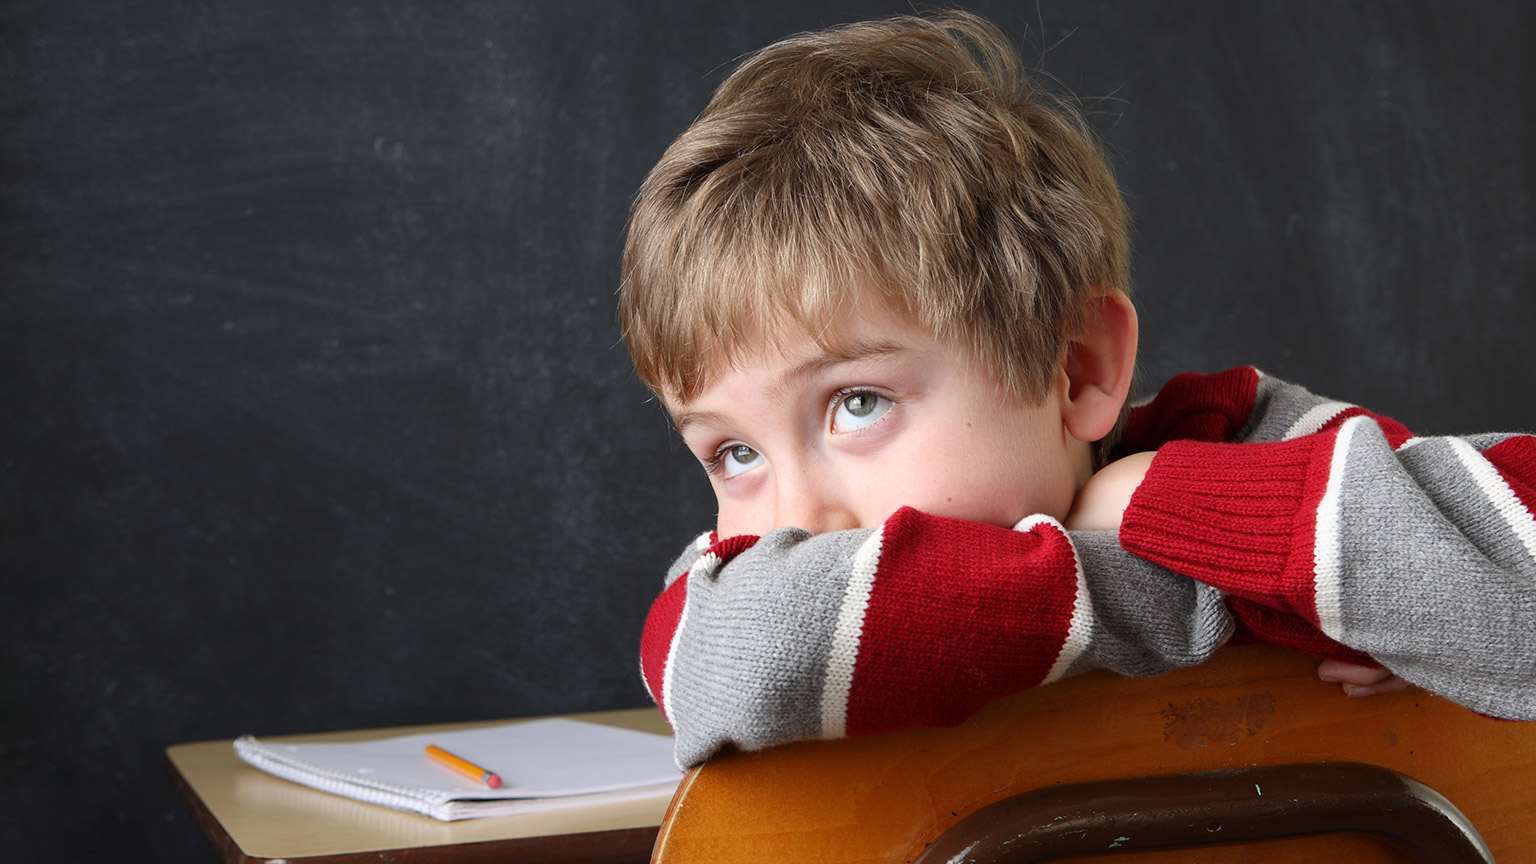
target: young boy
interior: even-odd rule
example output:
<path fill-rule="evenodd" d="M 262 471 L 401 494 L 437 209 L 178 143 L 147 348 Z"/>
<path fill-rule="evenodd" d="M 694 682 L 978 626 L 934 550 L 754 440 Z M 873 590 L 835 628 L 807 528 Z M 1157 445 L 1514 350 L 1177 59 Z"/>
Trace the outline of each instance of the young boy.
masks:
<path fill-rule="evenodd" d="M 1378 690 L 1399 686 L 1395 675 L 1494 716 L 1536 720 L 1536 445 L 1529 435 L 1416 440 L 1398 423 L 1244 369 L 1176 379 L 1126 416 L 1138 333 L 1129 291 L 1126 211 L 1097 142 L 1076 111 L 1029 87 L 1005 38 L 977 17 L 880 21 L 791 38 L 747 59 L 655 167 L 635 202 L 624 260 L 621 319 L 636 366 L 708 473 L 719 503 L 718 527 L 681 555 L 650 613 L 642 645 L 642 674 L 676 731 L 678 762 L 691 766 L 719 749 L 959 723 L 987 701 L 1097 666 L 1140 677 L 1202 661 L 1237 632 L 1325 657 L 1324 675 Z"/>

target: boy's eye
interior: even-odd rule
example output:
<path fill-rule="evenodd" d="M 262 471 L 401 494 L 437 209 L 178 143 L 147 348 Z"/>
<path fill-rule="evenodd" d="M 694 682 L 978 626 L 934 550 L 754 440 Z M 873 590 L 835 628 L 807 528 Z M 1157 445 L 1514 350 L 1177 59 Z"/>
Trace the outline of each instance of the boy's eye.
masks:
<path fill-rule="evenodd" d="M 893 403 L 890 399 L 870 391 L 857 391 L 845 395 L 838 399 L 832 420 L 832 431 L 842 433 L 856 431 L 872 425 L 880 419 L 889 410 Z"/>
<path fill-rule="evenodd" d="M 716 456 L 721 471 L 725 477 L 734 477 L 756 467 L 762 460 L 761 454 L 754 449 L 744 444 L 737 443 L 723 447 Z"/>

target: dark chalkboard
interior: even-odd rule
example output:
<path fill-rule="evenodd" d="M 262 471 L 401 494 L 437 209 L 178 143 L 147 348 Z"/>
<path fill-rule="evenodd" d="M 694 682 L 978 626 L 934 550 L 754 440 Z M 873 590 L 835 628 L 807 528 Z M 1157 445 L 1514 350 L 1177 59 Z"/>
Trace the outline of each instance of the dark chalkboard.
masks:
<path fill-rule="evenodd" d="M 643 612 L 671 555 L 712 517 L 707 487 L 628 368 L 612 308 L 626 206 L 647 169 L 742 53 L 797 30 L 909 10 L 898 2 L 170 2 L 137 4 L 31 1 L 0 11 L 0 677 L 0 848 L 14 860 L 210 860 L 159 771 L 160 749 L 178 741 L 644 705 L 634 654 Z M 1106 2 L 969 3 L 1023 40 L 1032 59 L 1089 104 L 1112 149 L 1138 225 L 1135 263 L 1146 381 L 1244 363 L 1389 412 L 1425 433 L 1536 426 L 1532 214 L 1536 152 L 1528 13 L 1520 3 Z"/>

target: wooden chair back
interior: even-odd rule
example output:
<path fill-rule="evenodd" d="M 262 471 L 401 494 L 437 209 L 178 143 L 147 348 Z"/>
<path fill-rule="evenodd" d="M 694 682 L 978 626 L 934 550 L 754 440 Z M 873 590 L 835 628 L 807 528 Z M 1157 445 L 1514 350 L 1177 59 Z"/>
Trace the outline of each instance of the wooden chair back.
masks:
<path fill-rule="evenodd" d="M 910 862 L 962 818 L 1010 796 L 1063 784 L 1296 763 L 1348 761 L 1392 769 L 1430 786 L 1462 811 L 1501 860 L 1524 860 L 1536 845 L 1536 725 L 1493 720 L 1418 690 L 1354 700 L 1315 678 L 1315 660 L 1266 645 L 1226 647 L 1206 664 L 1152 679 L 1132 680 L 1096 672 L 997 701 L 957 728 L 912 730 L 871 738 L 796 743 L 756 753 L 724 753 L 685 776 L 662 827 L 652 859 L 657 864 L 756 862 Z M 1114 862 L 1235 862 L 1336 860 L 1359 864 L 1414 860 L 1367 836 L 1334 834 L 1203 848 L 1199 852 L 1115 854 Z"/>

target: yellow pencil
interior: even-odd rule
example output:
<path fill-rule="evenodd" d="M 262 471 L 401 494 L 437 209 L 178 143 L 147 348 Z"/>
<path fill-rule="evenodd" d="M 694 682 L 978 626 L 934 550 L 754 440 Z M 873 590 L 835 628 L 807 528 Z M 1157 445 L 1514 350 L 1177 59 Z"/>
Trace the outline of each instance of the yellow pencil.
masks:
<path fill-rule="evenodd" d="M 427 745 L 425 749 L 428 756 L 434 760 L 470 777 L 492 789 L 499 788 L 502 784 L 501 778 L 497 774 L 434 745 Z"/>

